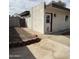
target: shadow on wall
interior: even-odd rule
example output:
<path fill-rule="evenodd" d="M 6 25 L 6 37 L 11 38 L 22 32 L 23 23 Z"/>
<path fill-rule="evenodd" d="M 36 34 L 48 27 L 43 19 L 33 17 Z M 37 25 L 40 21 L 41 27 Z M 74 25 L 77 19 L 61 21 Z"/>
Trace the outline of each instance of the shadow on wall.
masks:
<path fill-rule="evenodd" d="M 31 52 L 26 46 L 21 46 L 23 47 L 10 48 L 9 49 L 9 58 L 12 59 L 36 59 Z M 9 43 L 12 42 L 22 41 L 21 37 L 19 35 L 16 30 L 12 27 L 10 27 L 9 30 Z"/>
<path fill-rule="evenodd" d="M 26 24 L 25 19 L 20 19 L 20 27 L 27 27 L 27 22 Z"/>
<path fill-rule="evenodd" d="M 55 35 L 70 35 L 70 29 L 64 29 L 66 30 L 62 30 L 57 32 L 50 33 L 46 33 L 44 34 Z"/>

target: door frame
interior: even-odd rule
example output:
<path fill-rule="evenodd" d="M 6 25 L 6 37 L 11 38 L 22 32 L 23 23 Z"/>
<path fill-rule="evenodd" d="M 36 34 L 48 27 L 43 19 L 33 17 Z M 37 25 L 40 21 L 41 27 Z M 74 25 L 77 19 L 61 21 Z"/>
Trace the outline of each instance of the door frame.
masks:
<path fill-rule="evenodd" d="M 45 17 L 46 17 L 46 14 L 50 14 L 51 19 L 50 19 L 50 33 L 54 31 L 52 31 L 52 23 L 53 23 L 53 13 L 49 13 L 47 12 L 45 13 Z M 46 19 L 46 18 L 45 19 Z"/>

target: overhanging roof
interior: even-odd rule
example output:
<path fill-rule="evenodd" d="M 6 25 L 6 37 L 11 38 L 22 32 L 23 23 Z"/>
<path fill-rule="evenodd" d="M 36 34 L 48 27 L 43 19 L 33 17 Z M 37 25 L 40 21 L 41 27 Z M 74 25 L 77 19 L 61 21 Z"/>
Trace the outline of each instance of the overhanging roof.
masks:
<path fill-rule="evenodd" d="M 52 3 L 52 7 L 56 7 L 57 8 L 66 10 L 70 11 L 70 9 L 62 6 L 60 6 L 56 4 Z"/>
<path fill-rule="evenodd" d="M 70 9 L 63 6 L 61 6 L 55 3 L 51 3 L 46 6 L 48 6 L 52 5 L 52 7 L 53 7 L 65 10 L 70 11 Z"/>

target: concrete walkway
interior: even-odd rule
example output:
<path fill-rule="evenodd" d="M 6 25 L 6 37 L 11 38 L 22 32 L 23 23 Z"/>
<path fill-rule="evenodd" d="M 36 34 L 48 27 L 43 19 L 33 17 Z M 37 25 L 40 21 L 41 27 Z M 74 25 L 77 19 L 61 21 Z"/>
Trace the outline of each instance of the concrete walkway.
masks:
<path fill-rule="evenodd" d="M 10 59 L 70 59 L 70 53 L 69 55 L 70 51 L 69 53 L 70 49 L 69 44 L 70 39 L 69 41 L 69 36 L 57 35 L 44 35 L 34 31 L 30 30 L 26 28 L 20 28 L 31 34 L 32 35 L 37 35 L 41 38 L 43 39 L 38 43 L 33 44 L 23 47 L 16 48 L 12 49 L 10 49 Z"/>
<path fill-rule="evenodd" d="M 36 59 L 71 59 L 69 58 L 70 54 L 69 56 L 70 51 L 69 53 L 70 47 L 69 48 L 70 44 L 70 38 L 69 37 L 71 36 L 67 35 L 44 35 L 34 31 L 30 30 L 26 28 L 23 28 L 23 30 L 25 30 L 32 34 L 37 35 L 41 38 L 42 38 L 41 42 L 27 46 L 29 49 L 34 55 Z"/>
<path fill-rule="evenodd" d="M 35 57 L 37 59 L 69 59 L 69 47 L 60 43 L 53 41 L 49 39 L 44 39 L 40 42 L 32 45 L 27 46 L 32 53 Z"/>

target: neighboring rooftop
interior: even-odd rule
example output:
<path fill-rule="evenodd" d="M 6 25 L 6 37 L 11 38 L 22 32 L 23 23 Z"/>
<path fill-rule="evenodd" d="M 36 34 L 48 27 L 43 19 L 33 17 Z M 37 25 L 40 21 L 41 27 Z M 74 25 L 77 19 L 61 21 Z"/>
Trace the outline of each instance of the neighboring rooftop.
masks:
<path fill-rule="evenodd" d="M 21 16 L 25 16 L 30 15 L 30 11 L 25 11 L 19 14 Z"/>

